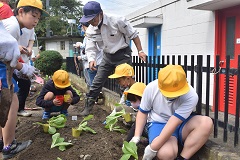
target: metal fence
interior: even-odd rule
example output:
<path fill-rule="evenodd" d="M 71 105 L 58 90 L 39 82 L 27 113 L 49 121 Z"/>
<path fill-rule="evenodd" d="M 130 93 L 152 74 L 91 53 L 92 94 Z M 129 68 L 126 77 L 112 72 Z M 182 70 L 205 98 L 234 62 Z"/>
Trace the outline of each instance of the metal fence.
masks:
<path fill-rule="evenodd" d="M 223 142 L 228 142 L 228 135 L 230 132 L 234 132 L 234 147 L 238 146 L 239 126 L 239 116 L 240 94 L 240 56 L 238 56 L 238 61 L 237 68 L 230 68 L 230 56 L 226 56 L 226 66 L 224 69 L 221 65 L 220 57 L 218 56 L 213 58 L 209 55 L 204 56 L 202 55 L 173 55 L 171 56 L 148 56 L 148 60 L 146 63 L 140 60 L 138 56 L 133 56 L 133 64 L 135 72 L 135 80 L 138 82 L 142 82 L 146 84 L 156 79 L 157 79 L 158 71 L 162 68 L 169 64 L 176 64 L 181 65 L 187 74 L 188 79 L 190 84 L 195 88 L 197 93 L 199 97 L 199 100 L 196 108 L 196 112 L 203 115 L 209 116 L 213 119 L 214 123 L 214 138 L 221 137 L 223 138 Z M 229 77 L 237 76 L 236 94 L 236 98 L 234 102 L 236 114 L 234 115 L 229 114 L 229 84 L 230 86 Z M 113 79 L 108 79 L 104 86 L 105 87 L 118 93 L 119 93 L 119 87 Z M 219 98 L 220 80 L 220 75 L 224 75 L 225 80 L 224 83 L 224 97 L 220 97 Z M 220 98 L 224 98 L 224 103 L 223 105 L 224 111 L 219 111 L 220 106 L 219 101 Z M 210 75 L 214 75 L 214 82 L 212 86 L 211 86 L 210 81 Z M 219 135 L 219 130 L 221 127 L 223 130 L 223 135 Z M 213 87 L 213 95 L 210 95 L 210 86 Z M 212 106 L 210 104 L 210 100 L 212 97 L 214 106 Z M 213 61 L 215 61 L 214 67 L 211 65 Z M 214 111 L 210 108 L 214 107 Z M 202 64 L 204 59 L 204 65 Z M 202 94 L 204 90 L 205 94 Z"/>

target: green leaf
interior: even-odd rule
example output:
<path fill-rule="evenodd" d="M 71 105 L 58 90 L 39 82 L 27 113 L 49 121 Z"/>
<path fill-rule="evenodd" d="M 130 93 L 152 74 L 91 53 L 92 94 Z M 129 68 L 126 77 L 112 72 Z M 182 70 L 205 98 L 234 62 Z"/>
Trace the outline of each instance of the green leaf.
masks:
<path fill-rule="evenodd" d="M 53 134 L 56 133 L 56 128 L 51 126 L 49 126 L 48 132 L 49 134 Z"/>
<path fill-rule="evenodd" d="M 120 160 L 128 160 L 131 156 L 131 154 L 123 154 Z"/>
<path fill-rule="evenodd" d="M 83 121 L 87 121 L 93 118 L 95 116 L 91 115 L 89 115 L 83 119 Z"/>
<path fill-rule="evenodd" d="M 83 128 L 84 131 L 88 131 L 94 134 L 98 133 L 97 132 L 89 127 L 87 127 L 87 126 Z"/>
<path fill-rule="evenodd" d="M 57 134 L 52 135 L 52 141 L 51 148 L 57 147 L 58 145 L 59 149 L 59 150 L 63 151 L 67 149 L 66 148 L 65 146 L 72 145 L 72 143 L 66 142 L 64 142 L 64 138 L 60 137 L 60 133 L 55 133 Z"/>
<path fill-rule="evenodd" d="M 44 123 L 36 122 L 32 124 L 44 125 Z"/>
<path fill-rule="evenodd" d="M 60 133 L 55 133 L 57 134 L 52 135 L 52 141 L 51 148 L 53 148 L 53 147 L 57 141 L 60 136 Z"/>
<path fill-rule="evenodd" d="M 63 145 L 59 146 L 59 148 L 60 151 L 65 151 L 66 149 L 67 148 Z"/>
<path fill-rule="evenodd" d="M 129 142 L 129 143 L 126 141 L 122 142 L 124 143 L 122 150 L 123 152 L 123 156 L 121 157 L 125 157 L 125 154 L 126 155 L 130 155 L 129 154 L 135 158 L 136 159 L 138 159 L 137 148 L 136 144 L 133 142 Z M 129 156 L 126 156 L 127 158 Z"/>
<path fill-rule="evenodd" d="M 57 157 L 57 160 L 63 160 L 61 158 Z"/>

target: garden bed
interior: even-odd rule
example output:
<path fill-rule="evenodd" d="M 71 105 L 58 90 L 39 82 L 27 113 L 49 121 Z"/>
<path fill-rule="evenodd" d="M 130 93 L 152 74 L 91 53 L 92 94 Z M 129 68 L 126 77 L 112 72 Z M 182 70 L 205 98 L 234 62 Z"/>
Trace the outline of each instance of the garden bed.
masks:
<path fill-rule="evenodd" d="M 121 158 L 122 154 L 122 146 L 123 142 L 127 135 L 128 134 L 122 134 L 119 132 L 111 132 L 105 128 L 103 123 L 109 113 L 105 110 L 103 105 L 95 105 L 92 113 L 94 116 L 94 118 L 88 122 L 88 126 L 95 130 L 98 134 L 93 134 L 84 132 L 77 138 L 73 137 L 71 131 L 72 127 L 77 127 L 83 118 L 79 116 L 76 122 L 72 120 L 72 116 L 78 115 L 84 104 L 84 100 L 75 105 L 69 107 L 69 115 L 66 124 L 67 126 L 56 131 L 60 133 L 61 137 L 65 138 L 65 141 L 73 143 L 73 145 L 69 147 L 64 151 L 60 151 L 57 147 L 50 149 L 52 141 L 51 135 L 43 132 L 42 126 L 38 125 L 34 125 L 33 123 L 38 122 L 43 122 L 41 118 L 42 113 L 42 109 L 37 109 L 35 103 L 36 98 L 36 94 L 41 90 L 38 86 L 38 91 L 32 97 L 28 97 L 26 106 L 30 108 L 35 108 L 35 110 L 28 110 L 33 113 L 31 117 L 18 117 L 19 122 L 17 123 L 16 137 L 18 141 L 31 139 L 33 142 L 28 148 L 20 153 L 12 159 L 19 160 L 57 160 L 57 156 L 63 160 L 79 160 L 83 159 L 100 160 L 117 160 Z M 139 143 L 138 150 L 138 154 L 140 160 L 142 157 L 145 146 Z M 119 121 L 118 124 L 127 131 L 128 129 L 123 123 Z"/>

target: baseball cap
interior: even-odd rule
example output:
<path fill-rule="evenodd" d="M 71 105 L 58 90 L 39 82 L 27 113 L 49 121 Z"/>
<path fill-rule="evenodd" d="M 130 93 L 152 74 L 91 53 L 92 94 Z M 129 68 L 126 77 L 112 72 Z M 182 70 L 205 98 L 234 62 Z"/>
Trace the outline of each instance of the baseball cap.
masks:
<path fill-rule="evenodd" d="M 113 74 L 107 77 L 110 78 L 118 78 L 126 76 L 134 76 L 134 71 L 133 67 L 126 63 L 125 63 L 118 65 L 115 69 L 115 70 L 114 74 Z"/>
<path fill-rule="evenodd" d="M 41 10 L 42 12 L 42 16 L 46 17 L 49 16 L 49 13 L 44 10 L 43 9 L 43 5 L 41 0 L 19 0 L 18 5 L 17 3 L 17 8 L 22 7 L 29 6 L 37 8 Z"/>
<path fill-rule="evenodd" d="M 61 88 L 65 88 L 70 86 L 71 84 L 69 80 L 69 76 L 67 72 L 64 70 L 58 70 L 56 71 L 55 71 L 52 77 L 52 79 L 56 87 Z"/>
<path fill-rule="evenodd" d="M 142 97 L 144 90 L 146 87 L 146 85 L 145 84 L 140 82 L 137 82 L 133 84 L 129 89 L 130 90 L 124 91 L 125 96 L 126 95 L 129 93 Z"/>
<path fill-rule="evenodd" d="M 182 66 L 178 65 L 167 65 L 167 66 L 160 70 L 158 74 L 158 86 L 162 94 L 166 97 L 167 97 L 171 98 L 180 96 L 186 94 L 190 89 L 190 88 L 187 82 L 186 77 L 185 71 L 183 70 Z"/>
<path fill-rule="evenodd" d="M 102 11 L 101 7 L 99 3 L 95 1 L 90 1 L 88 2 L 84 5 L 83 10 L 84 16 L 80 19 L 80 23 L 84 23 L 88 22 L 98 15 L 101 11 L 102 13 Z"/>

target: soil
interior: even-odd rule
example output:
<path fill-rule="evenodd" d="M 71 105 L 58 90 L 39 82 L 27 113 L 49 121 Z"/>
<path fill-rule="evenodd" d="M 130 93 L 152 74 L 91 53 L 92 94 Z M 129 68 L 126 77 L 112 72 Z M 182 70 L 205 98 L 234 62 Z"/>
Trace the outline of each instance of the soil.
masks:
<path fill-rule="evenodd" d="M 51 135 L 43 132 L 42 126 L 32 124 L 38 122 L 44 122 L 41 118 L 43 112 L 41 108 L 36 108 L 35 102 L 37 95 L 40 92 L 41 88 L 38 85 L 36 93 L 27 98 L 26 106 L 33 110 L 27 110 L 32 113 L 32 117 L 18 117 L 18 122 L 16 130 L 16 137 L 18 141 L 22 141 L 32 139 L 32 144 L 25 150 L 16 155 L 13 159 L 16 160 L 57 160 L 57 156 L 63 160 L 116 160 L 120 159 L 123 154 L 122 151 L 122 145 L 128 133 L 122 134 L 119 132 L 112 132 L 104 128 L 104 123 L 106 116 L 110 114 L 104 109 L 103 105 L 95 105 L 92 112 L 94 118 L 88 122 L 88 126 L 95 130 L 98 134 L 92 134 L 87 132 L 83 132 L 80 136 L 76 138 L 72 136 L 71 129 L 79 124 L 83 118 L 83 117 L 78 116 L 76 121 L 72 121 L 72 116 L 78 115 L 83 108 L 85 102 L 82 100 L 77 104 L 69 107 L 69 115 L 67 118 L 66 127 L 57 130 L 64 139 L 65 142 L 70 142 L 74 144 L 68 148 L 64 151 L 61 151 L 57 148 L 50 148 L 52 140 Z M 140 144 L 138 146 L 138 154 L 139 158 L 141 160 L 145 146 L 146 145 Z M 119 120 L 118 125 L 126 130 L 130 129 Z"/>

